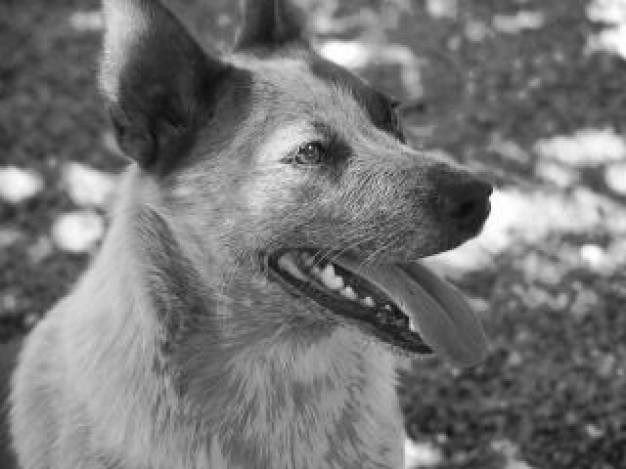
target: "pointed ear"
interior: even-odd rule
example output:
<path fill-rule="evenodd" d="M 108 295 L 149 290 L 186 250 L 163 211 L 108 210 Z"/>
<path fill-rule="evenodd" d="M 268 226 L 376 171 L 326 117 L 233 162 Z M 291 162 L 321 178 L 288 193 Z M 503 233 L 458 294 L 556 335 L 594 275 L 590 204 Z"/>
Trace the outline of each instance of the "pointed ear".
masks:
<path fill-rule="evenodd" d="M 106 29 L 100 75 L 100 84 L 109 108 L 119 145 L 126 154 L 134 159 L 143 167 L 148 168 L 163 159 L 184 150 L 201 121 L 205 120 L 210 110 L 215 91 L 229 70 L 228 66 L 206 54 L 174 16 L 156 0 L 103 0 Z"/>
<path fill-rule="evenodd" d="M 294 43 L 307 44 L 305 30 L 305 23 L 302 12 L 288 0 L 241 0 L 243 7 L 244 24 L 239 34 L 236 46 L 237 50 L 257 47 L 274 48 Z"/>

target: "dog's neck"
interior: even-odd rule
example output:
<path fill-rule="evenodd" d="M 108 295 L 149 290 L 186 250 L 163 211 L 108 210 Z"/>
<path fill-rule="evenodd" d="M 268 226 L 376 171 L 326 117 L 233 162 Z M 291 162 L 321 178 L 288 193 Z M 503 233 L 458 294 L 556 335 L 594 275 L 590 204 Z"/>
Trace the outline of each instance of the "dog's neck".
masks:
<path fill-rule="evenodd" d="M 225 467 L 257 468 L 400 467 L 402 431 L 395 386 L 395 356 L 375 343 L 369 343 L 356 331 L 327 325 L 316 327 L 304 320 L 289 320 L 297 301 L 286 295 L 266 299 L 266 282 L 241 273 L 232 281 L 228 305 L 220 299 L 222 272 L 216 273 L 213 283 L 195 266 L 195 262 L 177 240 L 176 230 L 153 209 L 137 201 L 123 201 L 102 251 L 108 258 L 123 259 L 116 274 L 119 282 L 110 281 L 106 285 L 120 290 L 107 293 L 127 298 L 128 308 L 102 312 L 110 317 L 98 323 L 100 337 L 108 334 L 101 329 L 107 325 L 126 328 L 123 353 L 145 354 L 142 380 L 120 376 L 117 385 L 128 388 L 144 381 L 163 391 L 162 395 L 145 389 L 125 389 L 126 396 L 146 392 L 146 414 L 164 424 L 164 436 L 156 444 L 165 446 L 186 440 L 187 452 L 205 453 L 213 468 Z M 91 276 L 97 278 L 103 274 L 98 272 L 99 259 Z M 133 426 L 133 411 L 142 409 L 129 409 L 129 426 Z M 123 258 L 134 252 L 137 257 L 134 262 Z M 113 369 L 117 364 L 104 361 L 103 366 Z"/>

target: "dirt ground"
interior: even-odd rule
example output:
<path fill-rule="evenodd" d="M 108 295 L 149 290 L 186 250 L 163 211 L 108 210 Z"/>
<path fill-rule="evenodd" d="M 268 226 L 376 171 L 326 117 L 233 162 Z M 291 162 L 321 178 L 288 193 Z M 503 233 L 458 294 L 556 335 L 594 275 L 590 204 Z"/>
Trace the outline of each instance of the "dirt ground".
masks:
<path fill-rule="evenodd" d="M 462 288 L 479 312 L 492 340 L 492 352 L 484 365 L 468 370 L 455 369 L 434 358 L 418 362 L 404 377 L 400 392 L 411 444 L 408 450 L 413 467 L 521 469 L 621 469 L 626 467 L 626 89 L 626 3 L 622 0 L 349 0 L 302 0 L 310 12 L 310 26 L 317 48 L 325 56 L 351 68 L 375 84 L 402 99 L 407 134 L 414 145 L 439 151 L 473 167 L 497 183 L 492 216 L 479 240 L 433 260 L 432 265 Z M 67 292 L 95 250 L 106 226 L 106 201 L 125 162 L 116 151 L 97 90 L 96 78 L 101 26 L 97 0 L 0 0 L 0 309 L 0 342 L 27 331 L 59 297 Z M 173 9 L 192 26 L 201 40 L 218 49 L 226 48 L 237 20 L 231 0 L 170 0 Z"/>

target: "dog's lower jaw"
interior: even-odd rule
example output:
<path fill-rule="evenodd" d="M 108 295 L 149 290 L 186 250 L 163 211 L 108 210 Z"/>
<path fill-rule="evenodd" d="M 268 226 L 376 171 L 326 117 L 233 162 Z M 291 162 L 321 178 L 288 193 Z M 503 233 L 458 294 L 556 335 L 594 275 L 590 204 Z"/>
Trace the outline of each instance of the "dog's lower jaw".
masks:
<path fill-rule="evenodd" d="M 270 468 L 274 469 L 361 468 L 396 468 L 402 465 L 402 423 L 395 391 L 395 356 L 374 343 L 366 343 L 358 332 L 340 327 L 313 345 L 269 340 L 210 350 L 218 355 L 205 354 L 196 346 L 210 339 L 196 331 L 192 341 L 178 340 L 191 348 L 163 351 L 166 326 L 154 311 L 154 302 L 140 281 L 147 275 L 136 253 L 138 242 L 134 238 L 132 197 L 124 197 L 98 258 L 72 294 L 60 303 L 35 329 L 22 356 L 20 368 L 15 378 L 12 399 L 13 433 L 24 469 L 40 468 L 65 469 L 118 467 L 122 468 L 183 469 Z M 194 368 L 182 369 L 168 353 L 177 354 Z M 186 373 L 194 373 L 185 380 L 180 377 Z"/>

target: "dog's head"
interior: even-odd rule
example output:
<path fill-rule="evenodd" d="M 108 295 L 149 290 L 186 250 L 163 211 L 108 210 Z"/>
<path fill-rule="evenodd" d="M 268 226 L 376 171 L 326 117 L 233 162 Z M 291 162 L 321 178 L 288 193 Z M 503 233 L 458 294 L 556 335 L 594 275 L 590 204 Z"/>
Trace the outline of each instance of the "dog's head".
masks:
<path fill-rule="evenodd" d="M 233 55 L 223 59 L 204 51 L 160 3 L 146 0 L 105 0 L 107 31 L 101 81 L 121 148 L 141 167 L 141 178 L 157 186 L 163 206 L 216 267 L 240 263 L 296 297 L 307 315 L 312 302 L 327 314 L 358 324 L 366 333 L 410 351 L 427 352 L 431 347 L 459 363 L 469 363 L 484 355 L 483 336 L 460 295 L 415 262 L 419 258 L 455 247 L 479 232 L 489 212 L 490 186 L 462 168 L 405 145 L 395 101 L 342 68 L 319 57 L 307 43 L 299 12 L 284 0 L 251 0 L 246 3 L 244 24 Z"/>

